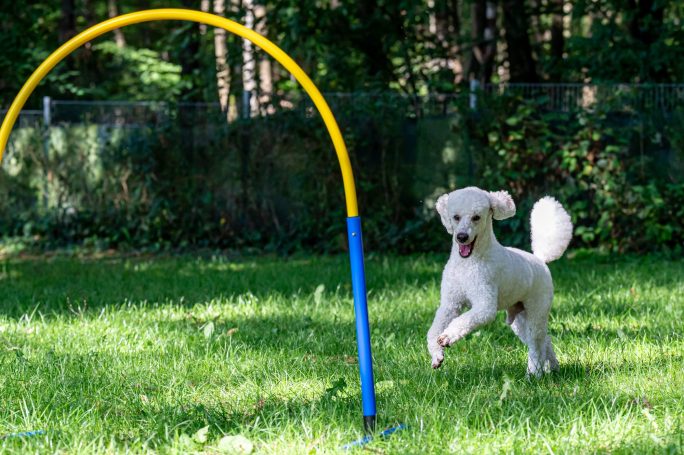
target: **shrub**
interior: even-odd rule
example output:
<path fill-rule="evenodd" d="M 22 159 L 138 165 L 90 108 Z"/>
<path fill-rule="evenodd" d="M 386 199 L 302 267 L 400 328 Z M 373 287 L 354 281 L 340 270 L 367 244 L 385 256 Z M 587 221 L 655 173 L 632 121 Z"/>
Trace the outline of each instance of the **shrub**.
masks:
<path fill-rule="evenodd" d="M 662 126 L 653 122 L 645 132 L 643 116 L 597 110 L 560 113 L 545 111 L 544 100 L 527 101 L 514 97 L 488 98 L 485 108 L 468 117 L 468 125 L 462 130 L 469 136 L 474 154 L 478 156 L 479 174 L 486 187 L 506 188 L 514 194 L 523 212 L 528 213 L 534 200 L 547 193 L 555 196 L 565 204 L 572 216 L 576 227 L 575 245 L 602 248 L 618 251 L 681 250 L 684 239 L 684 229 L 679 221 L 684 207 L 684 183 L 675 179 L 680 176 L 671 174 L 670 161 L 658 157 L 653 151 L 654 144 L 648 144 L 652 154 L 644 155 L 644 142 L 662 133 Z M 505 237 L 507 242 L 522 246 L 528 243 L 528 225 L 515 220 L 505 225 Z"/>
<path fill-rule="evenodd" d="M 309 105 L 301 103 L 299 109 L 282 110 L 265 117 L 228 124 L 219 110 L 200 106 L 148 106 L 141 116 L 116 105 L 104 113 L 80 113 L 44 132 L 40 127 L 20 129 L 13 134 L 13 147 L 6 158 L 0 180 L 0 233 L 32 237 L 45 247 L 84 243 L 102 248 L 217 248 L 256 249 L 286 253 L 302 250 L 332 253 L 345 249 L 344 202 L 339 171 L 326 130 Z M 471 184 L 490 189 L 508 189 L 517 200 L 520 216 L 496 225 L 502 243 L 529 248 L 528 216 L 533 202 L 543 194 L 552 194 L 566 205 L 576 225 L 574 246 L 637 252 L 659 250 L 681 252 L 684 236 L 684 184 L 681 180 L 684 144 L 684 115 L 622 110 L 612 105 L 603 109 L 556 112 L 548 110 L 544 98 L 526 100 L 513 95 L 481 96 L 479 109 L 473 112 L 462 98 L 447 98 L 441 105 L 433 99 L 419 101 L 393 96 L 333 97 L 333 108 L 344 131 L 354 168 L 368 249 L 401 252 L 445 250 L 448 241 L 431 207 L 439 193 Z"/>

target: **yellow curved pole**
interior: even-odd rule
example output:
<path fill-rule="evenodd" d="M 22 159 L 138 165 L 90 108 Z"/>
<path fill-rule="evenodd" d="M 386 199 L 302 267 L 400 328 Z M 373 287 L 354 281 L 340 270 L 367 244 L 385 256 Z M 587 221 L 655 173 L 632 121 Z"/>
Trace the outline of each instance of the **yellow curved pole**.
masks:
<path fill-rule="evenodd" d="M 11 105 L 0 128 L 0 162 L 1 162 L 8 139 L 14 124 L 27 99 L 41 81 L 54 66 L 82 45 L 112 30 L 133 24 L 158 20 L 178 20 L 198 22 L 226 30 L 250 41 L 270 55 L 287 69 L 297 80 L 311 98 L 322 117 L 333 143 L 339 162 L 342 174 L 348 218 L 358 216 L 358 207 L 354 180 L 351 165 L 346 147 L 338 125 L 327 103 L 314 83 L 294 60 L 276 45 L 265 37 L 234 21 L 213 14 L 184 9 L 152 9 L 126 14 L 107 20 L 91 27 L 77 35 L 65 43 L 44 60 L 25 83 Z"/>

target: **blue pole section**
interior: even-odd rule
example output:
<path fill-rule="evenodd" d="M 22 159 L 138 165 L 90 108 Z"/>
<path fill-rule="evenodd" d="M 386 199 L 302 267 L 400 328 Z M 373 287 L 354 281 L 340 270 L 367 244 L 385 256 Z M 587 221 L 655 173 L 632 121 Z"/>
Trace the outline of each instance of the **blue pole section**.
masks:
<path fill-rule="evenodd" d="M 364 427 L 367 433 L 374 432 L 376 417 L 376 406 L 369 326 L 363 248 L 361 224 L 360 216 L 347 217 L 347 223 L 354 303 L 357 337 L 357 342 L 364 420 Z"/>

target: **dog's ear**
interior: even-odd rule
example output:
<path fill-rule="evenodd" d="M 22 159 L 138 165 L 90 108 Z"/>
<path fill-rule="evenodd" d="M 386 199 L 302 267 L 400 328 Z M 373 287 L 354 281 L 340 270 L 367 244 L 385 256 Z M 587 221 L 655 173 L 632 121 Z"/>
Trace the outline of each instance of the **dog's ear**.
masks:
<path fill-rule="evenodd" d="M 453 227 L 450 219 L 448 213 L 448 209 L 447 205 L 448 203 L 449 195 L 448 193 L 439 197 L 436 202 L 435 207 L 440 216 L 442 224 L 443 224 L 449 234 L 453 234 Z"/>
<path fill-rule="evenodd" d="M 493 218 L 496 220 L 503 220 L 512 217 L 516 212 L 516 207 L 514 201 L 507 191 L 499 191 L 495 192 L 489 192 L 488 195 L 493 213 Z"/>

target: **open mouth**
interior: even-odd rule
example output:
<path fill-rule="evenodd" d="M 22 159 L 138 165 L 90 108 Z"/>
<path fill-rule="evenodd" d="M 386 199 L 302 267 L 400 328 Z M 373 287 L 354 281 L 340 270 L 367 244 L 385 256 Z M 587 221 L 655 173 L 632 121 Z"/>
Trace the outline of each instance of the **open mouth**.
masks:
<path fill-rule="evenodd" d="M 459 253 L 462 258 L 467 258 L 472 254 L 477 237 L 476 236 L 470 244 L 463 244 L 459 243 Z"/>

